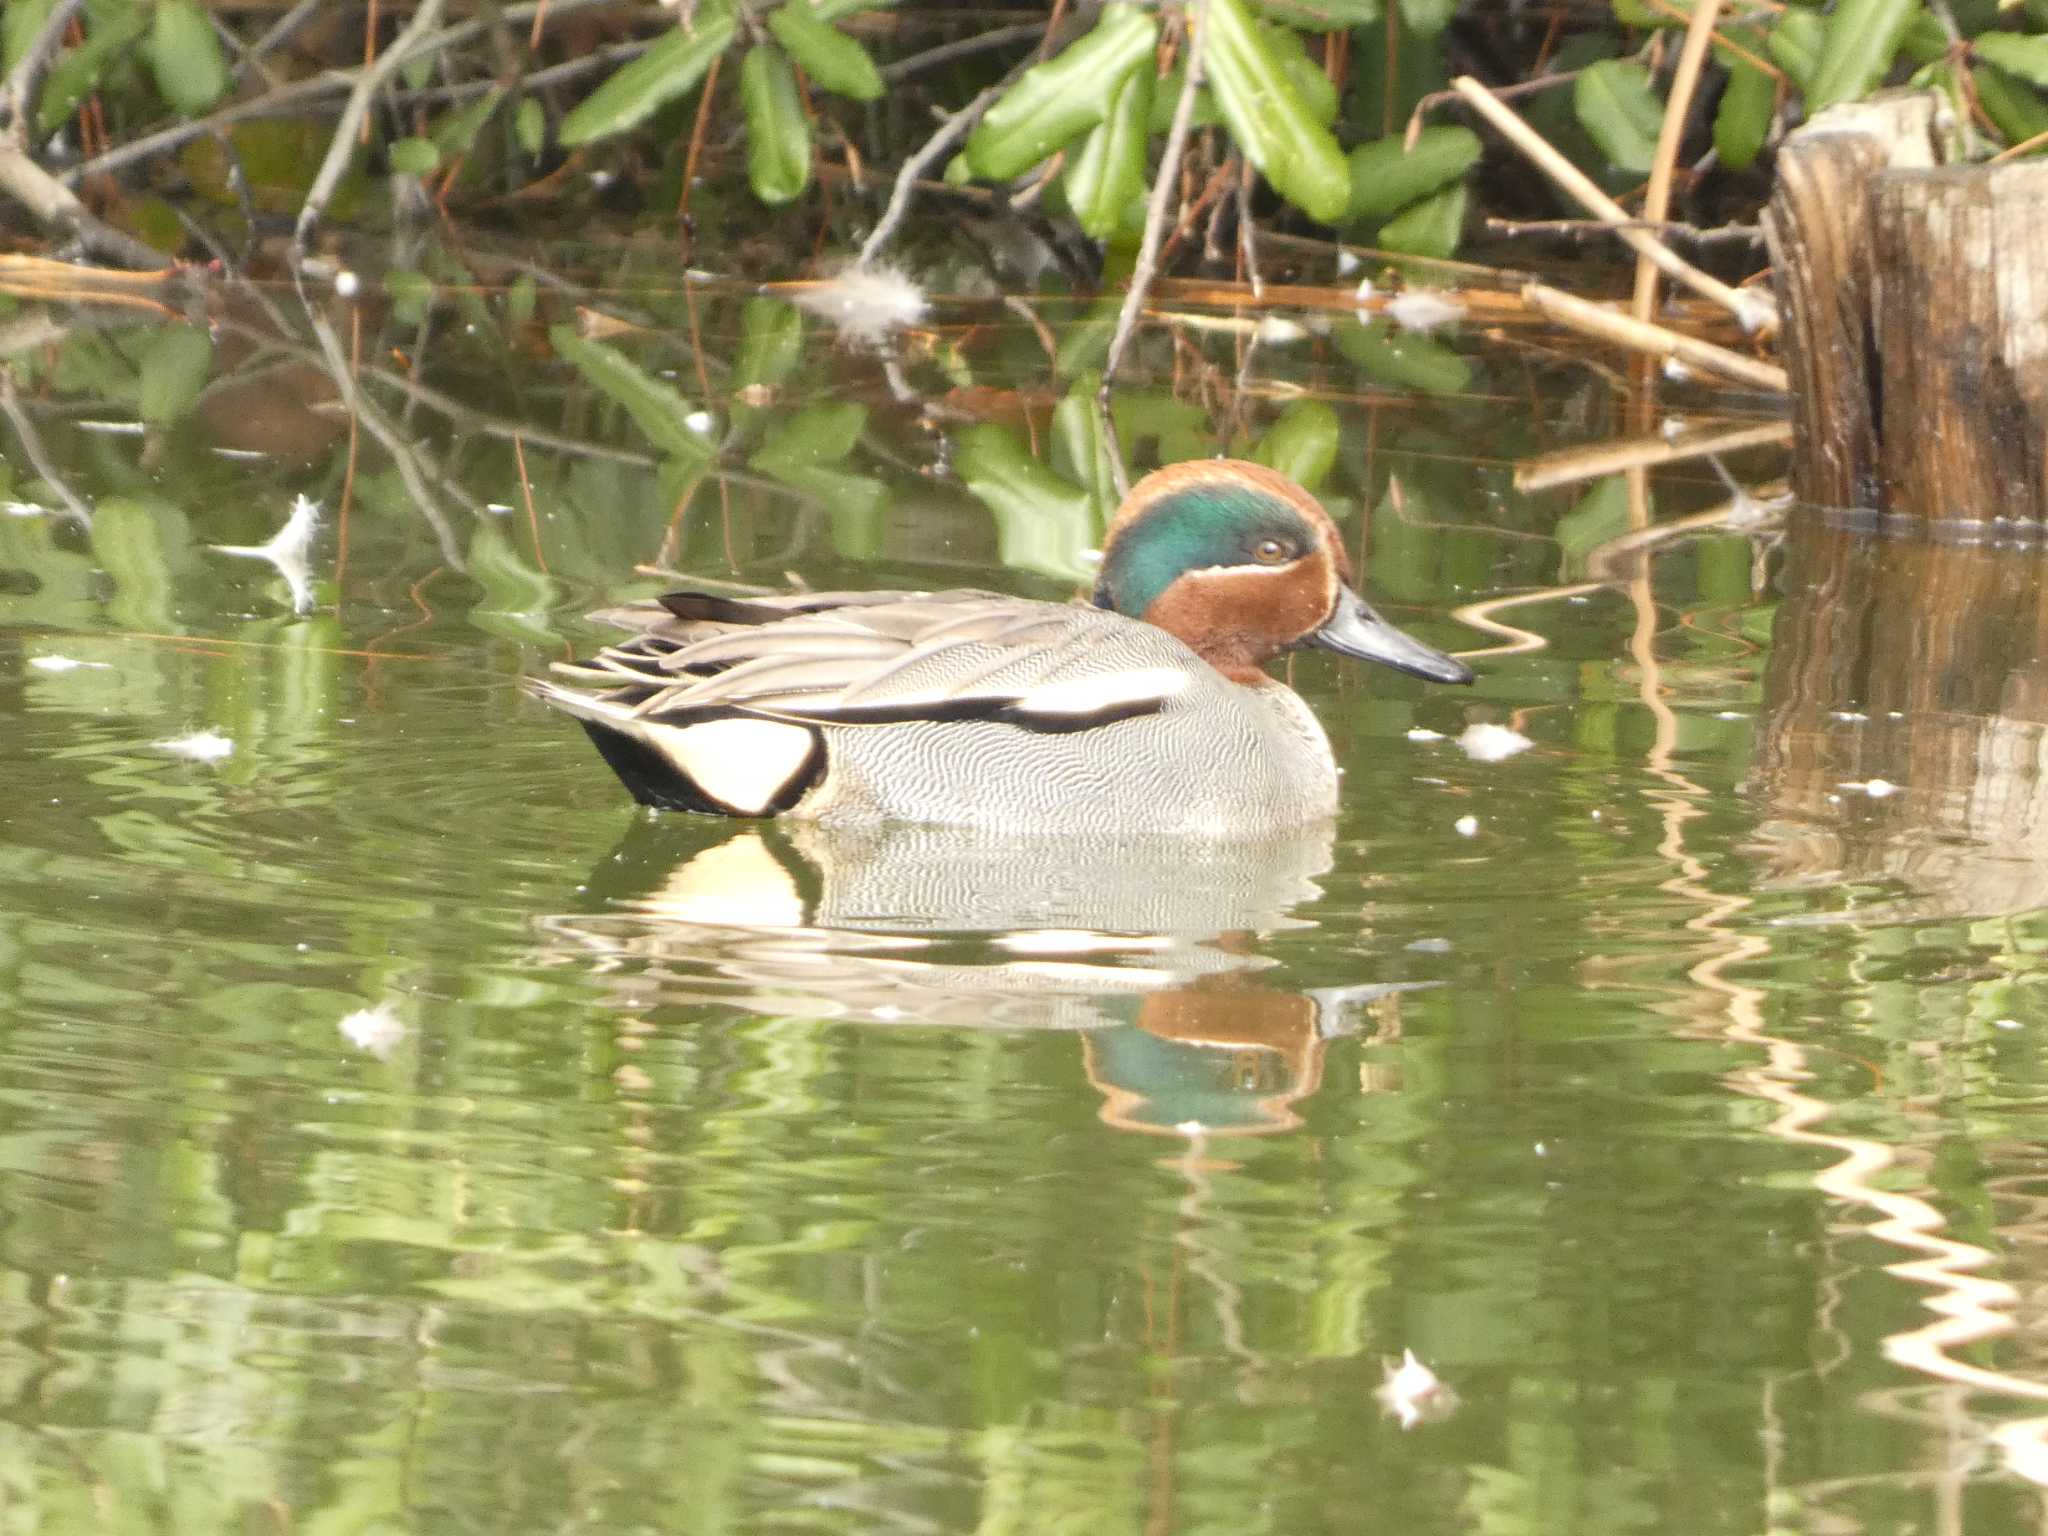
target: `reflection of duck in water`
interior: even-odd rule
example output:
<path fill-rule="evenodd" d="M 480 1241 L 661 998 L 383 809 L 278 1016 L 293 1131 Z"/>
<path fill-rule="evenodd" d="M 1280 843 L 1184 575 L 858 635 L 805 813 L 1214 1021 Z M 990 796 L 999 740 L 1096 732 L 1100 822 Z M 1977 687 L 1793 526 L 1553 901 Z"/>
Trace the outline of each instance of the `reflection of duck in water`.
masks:
<path fill-rule="evenodd" d="M 585 884 L 592 910 L 538 919 L 553 961 L 596 971 L 620 1007 L 709 1004 L 775 1015 L 979 1029 L 1071 1029 L 1091 1032 L 1089 1075 L 1109 1098 L 1104 1118 L 1129 1128 L 1185 1129 L 1192 1120 L 1214 1133 L 1281 1129 L 1295 1123 L 1287 1106 L 1316 1086 L 1326 1039 L 1355 1029 L 1344 1008 L 1399 988 L 1363 987 L 1300 995 L 1247 980 L 1272 964 L 1253 948 L 1253 934 L 1303 924 L 1290 911 L 1319 893 L 1313 881 L 1330 867 L 1333 834 L 1326 823 L 1241 841 L 1026 836 L 937 827 L 748 826 L 705 847 L 702 822 L 637 823 Z"/>
<path fill-rule="evenodd" d="M 642 803 L 673 809 L 850 823 L 902 821 L 1027 829 L 1250 836 L 1329 816 L 1337 809 L 1337 771 L 1323 729 L 1299 697 L 1259 669 L 1282 650 L 1310 644 L 1443 682 L 1470 682 L 1469 668 L 1391 627 L 1352 590 L 1344 547 L 1328 515 L 1302 487 L 1257 464 L 1225 460 L 1178 463 L 1141 480 L 1110 524 L 1093 606 L 1048 603 L 973 591 L 838 593 L 740 599 L 685 592 L 607 615 L 638 635 L 530 686 L 546 701 L 580 719 L 608 762 Z"/>
<path fill-rule="evenodd" d="M 1394 1000 L 1403 992 L 1434 983 L 1371 985 L 1293 993 L 1232 977 L 1200 981 L 1143 998 L 1132 1024 L 1089 1033 L 1083 1044 L 1088 1075 L 1104 1097 L 1101 1119 L 1119 1128 L 1166 1134 L 1244 1135 L 1290 1130 L 1301 1123 L 1292 1106 L 1315 1092 L 1321 1082 L 1324 1050 L 1329 1039 L 1359 1031 L 1359 1012 L 1385 1013 L 1373 1034 L 1391 1038 Z"/>

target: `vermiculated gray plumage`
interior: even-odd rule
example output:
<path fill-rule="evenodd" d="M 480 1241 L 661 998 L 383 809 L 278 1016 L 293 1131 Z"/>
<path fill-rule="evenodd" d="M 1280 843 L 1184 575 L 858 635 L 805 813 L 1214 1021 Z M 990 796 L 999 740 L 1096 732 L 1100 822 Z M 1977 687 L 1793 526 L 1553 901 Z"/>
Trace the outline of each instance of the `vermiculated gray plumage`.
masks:
<path fill-rule="evenodd" d="M 1232 683 L 1165 630 L 1097 608 L 957 591 L 832 593 L 739 600 L 686 594 L 601 615 L 639 633 L 532 686 L 543 699 L 582 720 L 623 780 L 647 803 L 739 814 L 782 814 L 825 822 L 895 820 L 1005 828 L 1247 837 L 1334 813 L 1336 772 L 1323 730 L 1299 698 L 1278 682 Z"/>

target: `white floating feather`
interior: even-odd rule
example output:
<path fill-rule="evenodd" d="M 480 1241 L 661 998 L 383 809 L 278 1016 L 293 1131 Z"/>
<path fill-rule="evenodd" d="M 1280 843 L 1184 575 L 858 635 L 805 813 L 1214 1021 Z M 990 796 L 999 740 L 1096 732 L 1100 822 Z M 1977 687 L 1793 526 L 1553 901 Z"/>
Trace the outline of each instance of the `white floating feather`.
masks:
<path fill-rule="evenodd" d="M 336 1023 L 339 1033 L 355 1047 L 380 1060 L 386 1060 L 408 1033 L 407 1027 L 387 999 L 369 1008 L 354 1010 Z"/>
<path fill-rule="evenodd" d="M 833 324 L 845 342 L 867 345 L 876 344 L 894 332 L 922 321 L 930 307 L 923 289 L 901 269 L 883 262 L 869 265 L 848 264 L 822 281 L 794 290 L 789 297 L 800 308 Z"/>
<path fill-rule="evenodd" d="M 263 560 L 272 565 L 286 581 L 291 593 L 294 613 L 306 613 L 311 607 L 310 549 L 319 523 L 319 505 L 301 494 L 295 498 L 289 517 L 279 532 L 264 544 L 252 546 L 211 545 L 216 552 L 239 557 Z"/>
<path fill-rule="evenodd" d="M 1456 740 L 1459 746 L 1472 760 L 1489 763 L 1503 760 L 1528 749 L 1534 744 L 1530 738 L 1510 728 L 1489 722 L 1471 724 Z"/>

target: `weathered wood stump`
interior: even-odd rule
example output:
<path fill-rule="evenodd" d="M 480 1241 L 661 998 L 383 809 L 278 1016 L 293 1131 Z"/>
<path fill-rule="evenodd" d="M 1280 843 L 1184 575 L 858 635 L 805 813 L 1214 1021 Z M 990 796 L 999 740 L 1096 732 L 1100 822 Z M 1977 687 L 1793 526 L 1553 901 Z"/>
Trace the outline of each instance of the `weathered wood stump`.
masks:
<path fill-rule="evenodd" d="M 1794 491 L 1805 501 L 1942 522 L 2048 524 L 2048 276 L 2038 269 L 2048 242 L 2048 164 L 1939 165 L 1946 109 L 1935 97 L 1915 95 L 1825 112 L 1787 141 L 1779 156 L 1779 184 L 1764 219 L 1784 321 L 1782 349 L 1795 386 Z"/>

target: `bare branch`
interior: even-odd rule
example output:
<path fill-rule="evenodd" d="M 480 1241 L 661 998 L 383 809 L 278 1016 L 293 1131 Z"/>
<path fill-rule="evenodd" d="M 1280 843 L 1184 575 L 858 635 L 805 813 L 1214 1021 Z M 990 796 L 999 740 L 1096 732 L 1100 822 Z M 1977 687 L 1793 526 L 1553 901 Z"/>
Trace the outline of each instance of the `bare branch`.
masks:
<path fill-rule="evenodd" d="M 356 147 L 356 139 L 377 92 L 422 38 L 426 37 L 437 23 L 446 0 L 422 0 L 416 12 L 388 50 L 359 75 L 331 139 L 328 150 L 304 200 L 294 231 L 294 253 L 302 253 L 328 202 L 347 169 Z"/>
<path fill-rule="evenodd" d="M 1119 368 L 1149 290 L 1157 275 L 1159 250 L 1169 206 L 1191 124 L 1196 95 L 1202 80 L 1202 58 L 1207 37 L 1209 0 L 1196 0 L 1186 13 L 1192 35 L 1187 52 L 1185 74 L 1158 173 L 1151 192 L 1141 246 L 1104 368 L 1102 390 L 1105 397 Z"/>

